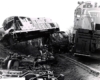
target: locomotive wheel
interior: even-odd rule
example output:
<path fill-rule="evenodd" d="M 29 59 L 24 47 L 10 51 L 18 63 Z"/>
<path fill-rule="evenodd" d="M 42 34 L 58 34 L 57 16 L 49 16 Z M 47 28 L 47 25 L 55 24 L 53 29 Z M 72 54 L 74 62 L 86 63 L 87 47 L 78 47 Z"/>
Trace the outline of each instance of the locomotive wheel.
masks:
<path fill-rule="evenodd" d="M 9 60 L 7 65 L 7 69 L 11 69 L 18 70 L 19 66 L 19 62 L 15 60 Z"/>
<path fill-rule="evenodd" d="M 9 60 L 7 65 L 7 69 L 11 69 L 12 64 L 12 60 Z"/>

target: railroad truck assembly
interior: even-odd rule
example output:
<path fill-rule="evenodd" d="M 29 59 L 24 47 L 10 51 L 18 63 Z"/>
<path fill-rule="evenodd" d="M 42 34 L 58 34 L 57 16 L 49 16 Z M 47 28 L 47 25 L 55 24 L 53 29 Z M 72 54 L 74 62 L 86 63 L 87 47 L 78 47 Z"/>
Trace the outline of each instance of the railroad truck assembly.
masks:
<path fill-rule="evenodd" d="M 65 75 L 61 74 L 57 77 L 56 78 L 53 72 L 50 68 L 50 66 L 45 64 L 46 63 L 41 64 L 41 61 L 43 60 L 36 60 L 33 58 L 32 58 L 33 60 L 30 60 L 29 57 L 28 57 L 24 55 L 13 54 L 12 56 L 12 53 L 9 58 L 7 57 L 6 62 L 4 58 L 4 62 L 2 62 L 2 67 L 0 71 L 0 79 L 3 80 L 8 79 L 12 79 L 16 78 L 14 79 L 30 80 L 32 79 L 33 80 L 64 80 L 64 76 Z M 34 65 L 38 63 L 38 66 Z"/>

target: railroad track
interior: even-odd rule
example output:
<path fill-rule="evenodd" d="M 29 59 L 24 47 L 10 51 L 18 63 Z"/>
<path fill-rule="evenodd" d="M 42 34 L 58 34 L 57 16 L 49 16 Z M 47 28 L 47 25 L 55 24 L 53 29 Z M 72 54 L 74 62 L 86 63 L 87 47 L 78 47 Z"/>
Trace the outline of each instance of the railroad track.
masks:
<path fill-rule="evenodd" d="M 91 74 L 96 77 L 100 77 L 100 71 L 98 71 L 98 70 L 84 64 L 78 61 L 64 55 L 59 54 L 59 56 L 65 59 L 65 60 L 70 62 L 83 69 L 89 73 L 90 74 Z"/>

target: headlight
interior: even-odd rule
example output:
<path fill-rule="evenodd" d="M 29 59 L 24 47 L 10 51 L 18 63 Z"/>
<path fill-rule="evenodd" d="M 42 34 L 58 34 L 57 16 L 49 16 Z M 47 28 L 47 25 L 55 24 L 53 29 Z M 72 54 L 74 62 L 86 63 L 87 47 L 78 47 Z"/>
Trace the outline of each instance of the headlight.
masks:
<path fill-rule="evenodd" d="M 77 14 L 77 18 L 80 18 L 82 16 L 78 15 Z"/>

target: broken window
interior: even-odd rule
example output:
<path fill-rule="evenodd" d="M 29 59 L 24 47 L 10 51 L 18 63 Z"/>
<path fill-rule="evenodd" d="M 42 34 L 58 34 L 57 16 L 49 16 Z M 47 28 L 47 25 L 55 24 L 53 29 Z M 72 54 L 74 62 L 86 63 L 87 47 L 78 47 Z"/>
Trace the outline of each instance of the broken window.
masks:
<path fill-rule="evenodd" d="M 19 17 L 25 22 L 27 22 L 26 17 Z"/>
<path fill-rule="evenodd" d="M 50 23 L 49 22 L 50 26 L 55 27 L 54 23 Z"/>
<path fill-rule="evenodd" d="M 27 17 L 28 21 L 32 21 L 30 20 L 32 19 L 28 18 Z"/>
<path fill-rule="evenodd" d="M 30 18 L 27 18 L 30 23 L 31 25 L 32 23 L 32 22 Z"/>
<path fill-rule="evenodd" d="M 27 17 L 20 17 L 21 19 L 25 19 Z"/>
<path fill-rule="evenodd" d="M 92 8 L 94 6 L 90 3 L 85 3 L 87 4 L 83 5 L 83 8 Z"/>
<path fill-rule="evenodd" d="M 81 16 L 81 12 L 82 14 L 81 8 L 78 8 L 75 12 L 77 18 L 80 18 Z"/>
<path fill-rule="evenodd" d="M 16 20 L 18 22 L 20 26 L 23 26 L 22 22 L 20 21 L 18 17 L 15 17 L 14 21 L 16 25 Z"/>
<path fill-rule="evenodd" d="M 4 30 L 6 30 L 10 28 L 11 28 L 11 27 L 13 23 L 13 21 L 10 22 L 9 22 L 4 26 Z"/>
<path fill-rule="evenodd" d="M 15 24 L 16 26 L 16 30 L 21 30 L 20 26 L 21 26 L 18 20 L 17 19 Z"/>

